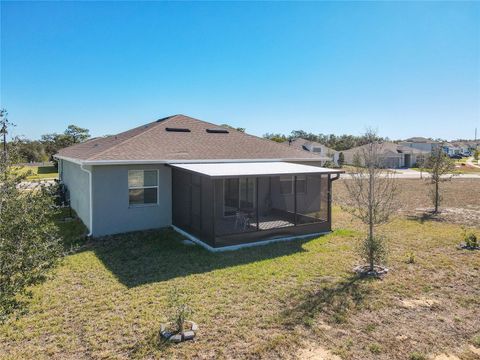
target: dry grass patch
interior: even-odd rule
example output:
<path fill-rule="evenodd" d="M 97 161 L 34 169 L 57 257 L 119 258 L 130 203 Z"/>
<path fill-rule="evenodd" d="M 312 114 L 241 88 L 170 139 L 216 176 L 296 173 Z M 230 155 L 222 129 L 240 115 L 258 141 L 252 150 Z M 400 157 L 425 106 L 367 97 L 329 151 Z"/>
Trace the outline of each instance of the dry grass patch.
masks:
<path fill-rule="evenodd" d="M 461 179 L 455 178 L 451 181 L 442 183 L 441 185 L 443 200 L 440 207 L 441 214 L 434 216 L 429 215 L 428 211 L 432 209 L 432 204 L 429 192 L 431 185 L 424 179 L 398 179 L 399 193 L 399 200 L 402 205 L 400 212 L 401 216 L 408 216 L 419 221 L 435 221 L 461 224 L 469 226 L 480 227 L 480 196 L 478 196 L 478 190 L 480 186 L 480 179 Z M 343 199 L 347 194 L 344 183 L 351 180 L 341 180 L 333 182 L 333 193 L 335 202 L 341 204 Z"/>

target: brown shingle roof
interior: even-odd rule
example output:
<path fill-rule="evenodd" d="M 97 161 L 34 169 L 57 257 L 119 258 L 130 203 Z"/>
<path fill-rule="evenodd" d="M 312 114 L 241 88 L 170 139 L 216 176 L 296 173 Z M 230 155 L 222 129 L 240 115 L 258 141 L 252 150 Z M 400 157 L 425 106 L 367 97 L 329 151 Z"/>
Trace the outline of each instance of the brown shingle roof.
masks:
<path fill-rule="evenodd" d="M 330 148 L 320 143 L 301 138 L 297 138 L 293 140 L 292 140 L 290 144 L 292 146 L 294 146 L 303 150 L 305 149 L 304 146 L 311 145 L 315 147 L 322 147 L 326 150 L 327 154 L 328 152 L 333 154 L 337 151 L 335 150 Z M 288 144 L 288 140 L 283 143 Z"/>
<path fill-rule="evenodd" d="M 208 133 L 207 129 L 218 129 L 222 127 L 183 115 L 174 115 L 133 129 L 116 135 L 95 139 L 60 150 L 57 156 L 86 161 L 145 161 L 180 160 L 261 159 L 280 159 L 284 160 L 303 159 L 318 159 L 317 155 L 313 154 L 266 139 L 247 134 L 228 128 L 228 133 Z M 175 132 L 167 131 L 166 128 L 186 128 L 191 132 Z"/>

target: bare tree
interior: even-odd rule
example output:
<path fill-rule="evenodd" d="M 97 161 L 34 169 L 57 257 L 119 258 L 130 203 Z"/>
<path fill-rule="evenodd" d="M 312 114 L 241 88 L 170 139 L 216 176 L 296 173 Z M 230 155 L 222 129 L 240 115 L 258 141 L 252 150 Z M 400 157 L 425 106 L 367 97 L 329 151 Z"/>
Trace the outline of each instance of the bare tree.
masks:
<path fill-rule="evenodd" d="M 420 172 L 420 179 L 423 179 L 423 172 L 425 171 L 425 167 L 428 159 L 425 155 L 422 154 L 417 156 L 417 167 L 419 168 Z"/>
<path fill-rule="evenodd" d="M 444 152 L 441 147 L 436 147 L 432 152 L 430 156 L 427 161 L 427 167 L 430 174 L 430 183 L 433 184 L 433 188 L 431 190 L 432 201 L 434 206 L 434 214 L 437 214 L 439 211 L 439 207 L 442 200 L 440 185 L 441 182 L 449 181 L 457 174 L 454 174 L 455 166 L 454 161 L 447 156 Z"/>
<path fill-rule="evenodd" d="M 386 258 L 386 250 L 383 238 L 375 234 L 375 229 L 377 225 L 383 224 L 388 222 L 391 216 L 398 209 L 398 204 L 396 200 L 397 192 L 397 185 L 394 177 L 394 173 L 384 167 L 384 159 L 382 155 L 382 144 L 378 140 L 377 134 L 373 130 L 368 130 L 364 136 L 370 141 L 362 147 L 354 158 L 355 172 L 351 174 L 352 180 L 344 182 L 349 196 L 345 199 L 343 208 L 348 212 L 368 226 L 368 236 L 363 242 L 360 251 L 362 255 L 368 264 L 368 272 L 375 272 L 375 265 L 379 265 Z"/>

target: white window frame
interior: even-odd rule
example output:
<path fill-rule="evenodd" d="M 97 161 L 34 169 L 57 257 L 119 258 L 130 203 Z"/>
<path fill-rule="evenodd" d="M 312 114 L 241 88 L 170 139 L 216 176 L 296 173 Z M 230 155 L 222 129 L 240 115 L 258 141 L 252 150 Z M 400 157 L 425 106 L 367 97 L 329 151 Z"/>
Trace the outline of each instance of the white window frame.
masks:
<path fill-rule="evenodd" d="M 159 204 L 159 169 L 130 169 L 128 170 L 127 179 L 127 186 L 128 190 L 127 192 L 127 196 L 129 207 L 129 208 L 144 207 L 158 206 Z M 157 184 L 156 186 L 133 186 L 131 187 L 128 182 L 128 181 L 130 173 L 134 171 L 144 171 L 142 172 L 149 171 L 154 171 L 156 172 Z M 130 204 L 130 198 L 129 193 L 131 189 L 147 189 L 149 188 L 156 188 L 157 190 L 157 199 L 156 203 L 132 204 Z"/>

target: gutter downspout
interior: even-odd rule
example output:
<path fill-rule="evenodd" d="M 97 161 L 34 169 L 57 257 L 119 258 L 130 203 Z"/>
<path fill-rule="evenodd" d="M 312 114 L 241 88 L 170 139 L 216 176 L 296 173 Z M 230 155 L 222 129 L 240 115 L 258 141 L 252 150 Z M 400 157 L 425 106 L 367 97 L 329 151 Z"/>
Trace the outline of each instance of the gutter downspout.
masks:
<path fill-rule="evenodd" d="M 340 174 L 338 172 L 335 177 L 332 177 L 330 173 L 328 176 L 328 196 L 327 194 L 328 200 L 328 210 L 327 219 L 329 223 L 330 230 L 331 230 L 331 226 L 332 208 L 332 182 L 339 179 L 340 178 Z"/>
<path fill-rule="evenodd" d="M 91 237 L 93 232 L 93 215 L 92 210 L 93 212 L 92 200 L 93 196 L 92 191 L 92 171 L 84 168 L 84 164 L 80 164 L 80 169 L 85 172 L 88 173 L 89 177 L 89 233 L 85 236 L 90 237 Z"/>

